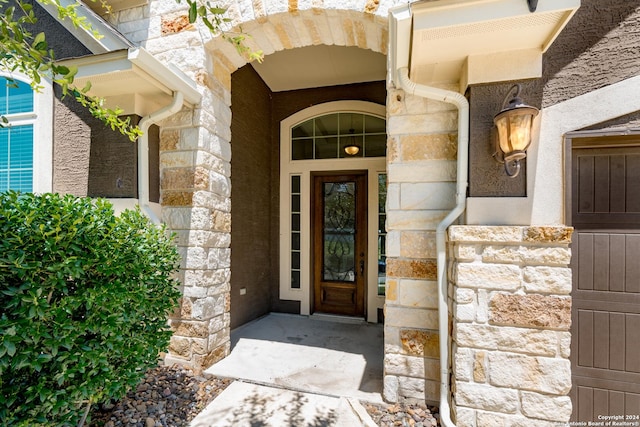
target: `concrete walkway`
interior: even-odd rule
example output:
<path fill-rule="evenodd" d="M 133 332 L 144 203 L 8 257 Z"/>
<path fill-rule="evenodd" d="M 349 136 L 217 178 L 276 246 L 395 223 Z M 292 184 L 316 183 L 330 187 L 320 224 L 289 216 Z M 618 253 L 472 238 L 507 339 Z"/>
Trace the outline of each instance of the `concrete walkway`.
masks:
<path fill-rule="evenodd" d="M 215 426 L 347 426 L 375 426 L 358 401 L 382 403 L 383 326 L 360 322 L 341 322 L 331 318 L 271 314 L 231 332 L 232 348 L 230 356 L 212 366 L 206 372 L 217 376 L 237 379 L 224 391 L 190 424 L 194 427 Z"/>

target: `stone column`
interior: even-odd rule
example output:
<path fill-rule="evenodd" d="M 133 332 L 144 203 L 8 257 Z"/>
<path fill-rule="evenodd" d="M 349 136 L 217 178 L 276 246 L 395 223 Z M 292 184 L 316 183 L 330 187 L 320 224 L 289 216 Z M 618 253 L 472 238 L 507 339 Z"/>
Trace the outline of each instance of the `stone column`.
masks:
<path fill-rule="evenodd" d="M 570 244 L 572 229 L 565 227 L 524 227 L 452 226 L 449 231 L 451 262 L 451 280 L 453 288 L 453 406 L 458 427 L 526 426 L 551 427 L 568 421 L 572 410 L 569 394 L 571 387 L 570 347 L 571 299 Z"/>
<path fill-rule="evenodd" d="M 230 172 L 231 147 L 228 140 L 216 134 L 212 128 L 196 124 L 202 122 L 202 111 L 189 112 L 184 111 L 163 122 L 160 141 L 161 162 L 161 201 L 163 209 L 163 219 L 171 232 L 176 232 L 178 249 L 181 255 L 180 278 L 182 285 L 182 297 L 179 311 L 174 314 L 170 321 L 174 333 L 170 340 L 169 354 L 165 356 L 165 363 L 176 363 L 190 366 L 196 370 L 205 369 L 228 354 L 230 350 L 230 233 L 231 229 Z"/>
<path fill-rule="evenodd" d="M 387 284 L 385 306 L 384 398 L 389 401 L 408 399 L 433 402 L 439 401 L 439 350 L 436 252 L 435 231 L 438 224 L 454 206 L 457 140 L 457 112 L 452 105 L 405 94 L 403 90 L 390 89 L 388 93 L 388 134 L 387 261 Z M 445 89 L 456 89 L 452 86 Z"/>

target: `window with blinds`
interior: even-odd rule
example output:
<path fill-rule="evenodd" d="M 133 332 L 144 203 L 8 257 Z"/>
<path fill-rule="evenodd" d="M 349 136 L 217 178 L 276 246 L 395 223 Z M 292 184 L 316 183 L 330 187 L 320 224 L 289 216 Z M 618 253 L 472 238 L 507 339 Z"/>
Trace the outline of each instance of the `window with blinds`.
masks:
<path fill-rule="evenodd" d="M 0 114 L 8 120 L 0 128 L 0 191 L 13 190 L 27 192 L 33 191 L 33 124 L 35 116 L 34 109 L 34 98 L 33 91 L 29 84 L 18 80 L 11 80 L 0 76 Z"/>

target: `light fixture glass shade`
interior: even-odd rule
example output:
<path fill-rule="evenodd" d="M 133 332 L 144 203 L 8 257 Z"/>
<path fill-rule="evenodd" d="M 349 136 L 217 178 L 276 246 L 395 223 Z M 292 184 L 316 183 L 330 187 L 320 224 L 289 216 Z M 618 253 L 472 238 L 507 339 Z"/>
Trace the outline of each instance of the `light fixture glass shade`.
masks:
<path fill-rule="evenodd" d="M 360 147 L 354 144 L 355 145 L 348 145 L 344 147 L 344 149 L 345 153 L 349 155 L 354 156 L 359 153 L 360 149 Z"/>
<path fill-rule="evenodd" d="M 354 135 L 355 130 L 352 128 L 350 128 L 349 131 L 350 136 L 348 138 L 348 143 L 344 146 L 344 150 L 347 155 L 354 156 L 358 154 L 360 150 L 360 145 L 356 142 L 356 138 Z"/>
<path fill-rule="evenodd" d="M 517 176 L 520 170 L 520 160 L 526 158 L 526 152 L 531 142 L 531 133 L 533 120 L 539 112 L 537 108 L 525 104 L 519 96 L 520 90 L 520 85 L 514 85 L 509 91 L 503 103 L 503 109 L 493 118 L 498 132 L 498 137 L 496 151 L 494 157 L 505 165 L 505 170 L 508 176 L 513 177 Z M 510 94 L 516 88 L 516 93 L 508 103 L 506 102 Z"/>
<path fill-rule="evenodd" d="M 531 142 L 531 131 L 533 119 L 538 113 L 537 109 L 527 106 L 501 112 L 494 119 L 497 128 L 500 148 L 504 154 L 505 160 L 514 154 L 523 153 L 527 150 Z M 527 156 L 523 154 L 522 158 Z"/>

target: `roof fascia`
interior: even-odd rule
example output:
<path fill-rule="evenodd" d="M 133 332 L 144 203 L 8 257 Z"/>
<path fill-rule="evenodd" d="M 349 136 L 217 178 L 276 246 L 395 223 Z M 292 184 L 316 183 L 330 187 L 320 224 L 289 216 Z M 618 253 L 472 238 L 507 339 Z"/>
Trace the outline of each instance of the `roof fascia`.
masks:
<path fill-rule="evenodd" d="M 78 4 L 76 11 L 79 16 L 85 18 L 92 28 L 99 33 L 102 37 L 97 37 L 91 32 L 79 27 L 75 27 L 69 19 L 61 19 L 58 14 L 58 9 L 54 4 L 46 3 L 40 3 L 40 5 L 59 23 L 94 54 L 100 54 L 129 48 L 134 45 L 102 18 L 80 1 L 72 0 L 59 0 L 60 5 L 64 7 L 74 4 Z"/>

